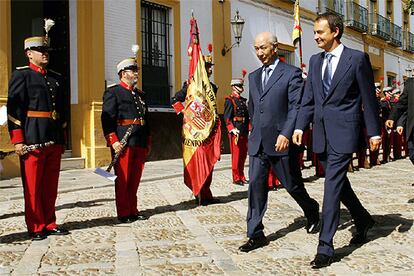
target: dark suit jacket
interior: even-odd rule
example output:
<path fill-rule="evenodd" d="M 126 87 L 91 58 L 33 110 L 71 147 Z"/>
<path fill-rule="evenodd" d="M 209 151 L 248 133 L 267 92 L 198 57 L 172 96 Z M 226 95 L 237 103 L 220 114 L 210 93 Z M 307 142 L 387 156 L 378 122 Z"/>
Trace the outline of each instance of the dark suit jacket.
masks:
<path fill-rule="evenodd" d="M 409 138 L 414 128 L 414 78 L 410 78 L 406 80 L 404 85 L 404 89 L 399 100 L 392 110 L 389 119 L 396 121 L 401 116 L 406 110 L 408 114 L 406 126 L 406 132 L 407 138 Z"/>
<path fill-rule="evenodd" d="M 321 153 L 325 151 L 327 141 L 337 153 L 350 153 L 358 151 L 358 144 L 362 118 L 364 119 L 367 130 L 368 137 L 380 135 L 379 109 L 375 93 L 373 74 L 368 55 L 359 51 L 344 47 L 342 54 L 332 80 L 328 96 L 324 96 L 322 81 L 322 67 L 324 56 L 324 52 L 316 54 L 311 57 L 308 76 L 295 128 L 304 130 L 312 120 L 313 122 L 313 150 L 317 153 Z"/>
<path fill-rule="evenodd" d="M 300 69 L 279 61 L 268 81 L 264 91 L 262 91 L 262 73 L 263 67 L 256 70 L 249 75 L 249 101 L 248 105 L 250 120 L 251 118 L 252 128 L 248 143 L 248 151 L 249 155 L 254 155 L 258 154 L 261 143 L 263 146 L 263 152 L 270 156 L 279 156 L 288 155 L 288 152 L 276 152 L 275 147 L 276 139 L 280 133 L 289 139 L 292 135 L 294 129 L 298 106 L 303 86 L 303 81 Z"/>

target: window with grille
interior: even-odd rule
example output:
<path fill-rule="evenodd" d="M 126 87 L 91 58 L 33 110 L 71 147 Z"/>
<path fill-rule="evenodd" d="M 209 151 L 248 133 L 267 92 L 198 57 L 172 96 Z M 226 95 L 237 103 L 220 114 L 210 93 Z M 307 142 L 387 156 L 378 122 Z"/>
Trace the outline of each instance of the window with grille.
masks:
<path fill-rule="evenodd" d="M 170 8 L 146 1 L 141 1 L 142 38 L 142 75 L 143 89 L 146 93 L 147 97 L 147 101 L 150 106 L 166 107 L 170 105 L 170 92 L 172 88 L 171 83 L 170 68 L 171 64 L 170 33 L 171 25 L 169 20 L 170 14 Z"/>

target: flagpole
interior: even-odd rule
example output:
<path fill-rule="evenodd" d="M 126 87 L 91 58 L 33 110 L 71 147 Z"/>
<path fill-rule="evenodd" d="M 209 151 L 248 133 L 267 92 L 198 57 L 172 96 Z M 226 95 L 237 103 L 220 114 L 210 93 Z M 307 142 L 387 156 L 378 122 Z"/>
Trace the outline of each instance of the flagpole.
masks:
<path fill-rule="evenodd" d="M 302 71 L 304 71 L 304 67 L 302 66 L 303 64 L 303 58 L 302 43 L 302 39 L 301 30 L 300 28 L 299 35 L 299 47 L 300 63 L 300 67 Z M 298 8 L 300 11 L 300 0 L 296 0 L 298 1 L 297 6 L 298 4 Z M 299 23 L 300 21 L 300 12 L 299 14 Z M 300 22 L 299 25 L 300 27 Z"/>
<path fill-rule="evenodd" d="M 303 64 L 303 54 L 302 47 L 302 43 L 301 34 L 299 37 L 299 47 L 300 63 L 300 67 L 302 71 L 304 71 L 304 67 L 302 66 Z"/>

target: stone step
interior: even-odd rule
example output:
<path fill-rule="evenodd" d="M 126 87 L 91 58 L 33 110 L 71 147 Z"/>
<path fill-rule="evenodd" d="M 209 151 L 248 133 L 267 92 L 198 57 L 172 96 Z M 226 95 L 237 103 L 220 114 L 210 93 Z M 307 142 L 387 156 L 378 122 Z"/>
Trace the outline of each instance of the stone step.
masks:
<path fill-rule="evenodd" d="M 71 157 L 67 158 L 62 158 L 61 163 L 61 171 L 67 170 L 78 169 L 84 169 L 85 167 L 85 158 L 79 157 Z"/>

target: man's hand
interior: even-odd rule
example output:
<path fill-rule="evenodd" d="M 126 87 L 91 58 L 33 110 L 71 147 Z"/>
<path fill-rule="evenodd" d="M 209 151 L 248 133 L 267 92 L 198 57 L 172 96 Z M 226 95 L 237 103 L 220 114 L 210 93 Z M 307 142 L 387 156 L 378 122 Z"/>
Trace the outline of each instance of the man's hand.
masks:
<path fill-rule="evenodd" d="M 295 131 L 292 137 L 292 139 L 293 143 L 299 146 L 302 144 L 302 139 L 303 133 L 301 132 Z"/>
<path fill-rule="evenodd" d="M 282 152 L 287 150 L 289 145 L 289 139 L 284 136 L 280 134 L 277 138 L 277 140 L 275 146 L 275 151 Z"/>
<path fill-rule="evenodd" d="M 21 143 L 17 144 L 15 144 L 15 151 L 17 155 L 22 156 L 24 155 L 24 150 L 25 144 Z"/>
<path fill-rule="evenodd" d="M 392 120 L 387 120 L 385 123 L 385 125 L 387 128 L 392 129 L 394 125 L 394 121 Z"/>
<path fill-rule="evenodd" d="M 400 135 L 404 134 L 403 133 L 404 128 L 402 126 L 398 126 L 396 129 L 397 133 Z"/>
<path fill-rule="evenodd" d="M 232 134 L 237 136 L 238 134 L 239 136 L 240 131 L 236 128 L 234 128 L 229 132 Z"/>
<path fill-rule="evenodd" d="M 120 142 L 116 141 L 118 142 L 116 142 L 112 144 L 112 148 L 114 149 L 115 153 L 116 154 L 122 150 L 122 146 Z"/>
<path fill-rule="evenodd" d="M 370 138 L 369 142 L 370 146 L 370 150 L 373 151 L 377 151 L 379 149 L 381 142 L 381 138 L 375 138 L 377 139 Z"/>
<path fill-rule="evenodd" d="M 149 143 L 146 149 L 146 157 L 148 157 L 151 152 L 152 148 L 152 145 L 150 144 Z"/>

